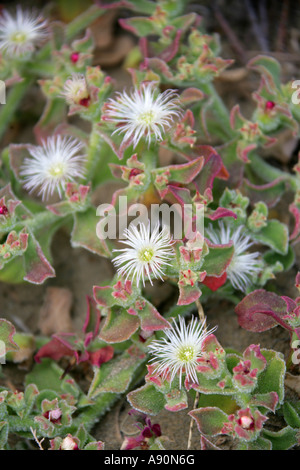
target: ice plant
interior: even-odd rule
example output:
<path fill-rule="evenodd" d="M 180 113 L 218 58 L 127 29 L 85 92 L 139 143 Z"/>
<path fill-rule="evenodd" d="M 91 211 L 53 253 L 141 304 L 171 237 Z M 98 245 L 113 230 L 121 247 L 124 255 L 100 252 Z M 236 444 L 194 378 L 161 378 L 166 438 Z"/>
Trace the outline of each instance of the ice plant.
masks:
<path fill-rule="evenodd" d="M 79 104 L 84 105 L 88 102 L 89 98 L 89 94 L 85 77 L 84 74 L 74 73 L 70 78 L 66 80 L 62 93 L 62 95 L 65 99 L 67 103 L 71 104 Z"/>
<path fill-rule="evenodd" d="M 39 194 L 45 199 L 52 195 L 56 189 L 60 197 L 65 184 L 69 181 L 73 181 L 77 177 L 84 177 L 83 164 L 85 157 L 77 153 L 82 150 L 82 143 L 72 138 L 59 136 L 50 137 L 39 146 L 29 146 L 30 157 L 25 158 L 20 174 L 24 179 L 24 188 L 31 192 L 39 188 Z"/>
<path fill-rule="evenodd" d="M 165 227 L 161 232 L 158 223 L 151 234 L 150 221 L 147 226 L 143 222 L 139 226 L 139 230 L 136 225 L 131 224 L 128 229 L 125 229 L 124 234 L 127 239 L 121 243 L 128 245 L 128 248 L 113 251 L 121 251 L 120 255 L 113 259 L 113 262 L 116 267 L 119 267 L 118 272 L 123 275 L 126 275 L 126 279 L 130 277 L 133 282 L 134 278 L 138 287 L 141 279 L 145 286 L 145 275 L 152 285 L 151 276 L 162 279 L 164 274 L 162 267 L 168 264 L 174 254 L 172 247 L 172 241 L 168 231 Z"/>
<path fill-rule="evenodd" d="M 234 252 L 231 262 L 227 269 L 227 276 L 235 289 L 245 292 L 251 284 L 251 277 L 260 271 L 259 261 L 258 258 L 260 254 L 259 252 L 248 252 L 249 248 L 254 244 L 251 239 L 247 234 L 243 233 L 243 227 L 242 225 L 233 231 L 230 226 L 226 225 L 222 222 L 219 222 L 219 226 L 216 230 L 210 225 L 206 231 L 206 236 L 212 243 L 224 245 L 233 242 Z"/>
<path fill-rule="evenodd" d="M 173 119 L 180 116 L 180 109 L 177 94 L 171 89 L 167 90 L 162 93 L 158 93 L 153 82 L 142 84 L 140 88 L 136 88 L 128 95 L 126 91 L 119 93 L 116 99 L 109 99 L 104 108 L 103 120 L 109 121 L 117 124 L 118 126 L 114 133 L 124 133 L 124 141 L 132 142 L 135 148 L 141 138 L 145 136 L 149 146 L 153 139 L 160 142 L 163 138 L 163 132 L 172 125 Z"/>
<path fill-rule="evenodd" d="M 21 56 L 28 53 L 31 53 L 35 48 L 47 35 L 46 26 L 47 22 L 42 19 L 40 15 L 37 16 L 30 12 L 22 10 L 22 9 L 19 5 L 16 10 L 16 14 L 14 16 L 6 10 L 3 11 L 0 20 L 0 51 L 9 56 Z"/>
<path fill-rule="evenodd" d="M 179 372 L 179 386 L 181 387 L 183 374 L 186 373 L 186 378 L 195 383 L 198 383 L 197 370 L 197 361 L 202 355 L 202 349 L 204 340 L 216 329 L 216 327 L 208 331 L 205 322 L 201 323 L 197 318 L 193 317 L 187 326 L 183 317 L 179 317 L 179 323 L 175 323 L 170 329 L 165 330 L 166 337 L 160 340 L 151 342 L 149 346 L 150 353 L 154 356 L 151 360 L 154 364 L 156 368 L 154 373 L 162 374 L 163 378 L 170 374 L 171 383 Z"/>

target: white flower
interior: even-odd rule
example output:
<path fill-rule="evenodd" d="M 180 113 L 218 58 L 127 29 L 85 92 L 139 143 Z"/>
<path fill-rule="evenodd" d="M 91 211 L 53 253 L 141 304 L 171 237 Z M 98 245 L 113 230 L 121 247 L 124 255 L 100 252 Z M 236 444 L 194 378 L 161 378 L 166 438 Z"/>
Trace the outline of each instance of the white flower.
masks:
<path fill-rule="evenodd" d="M 61 94 L 66 100 L 70 104 L 80 104 L 89 98 L 89 94 L 85 77 L 83 74 L 75 73 L 68 79 L 67 79 L 64 85 L 63 91 Z"/>
<path fill-rule="evenodd" d="M 142 222 L 138 229 L 135 225 L 131 224 L 128 229 L 125 229 L 124 234 L 128 239 L 121 242 L 129 246 L 127 248 L 113 251 L 123 252 L 113 260 L 114 266 L 119 267 L 118 272 L 122 275 L 126 275 L 126 279 L 130 276 L 132 280 L 136 279 L 136 283 L 138 287 L 141 278 L 145 286 L 145 274 L 152 285 L 151 275 L 162 280 L 163 275 L 162 266 L 170 264 L 168 262 L 174 254 L 171 244 L 172 242 L 169 233 L 165 228 L 160 232 L 158 223 L 152 233 L 150 231 L 150 223 L 146 226 Z"/>
<path fill-rule="evenodd" d="M 124 141 L 132 141 L 135 148 L 141 138 L 145 136 L 149 146 L 154 135 L 155 141 L 162 140 L 162 133 L 171 126 L 173 119 L 181 115 L 177 94 L 172 90 L 168 90 L 158 94 L 155 88 L 155 84 L 151 82 L 141 85 L 140 89 L 135 88 L 129 96 L 126 92 L 118 93 L 117 100 L 109 99 L 104 108 L 105 110 L 102 119 L 116 123 L 119 127 L 113 132 L 124 133 Z"/>
<path fill-rule="evenodd" d="M 3 11 L 0 19 L 0 51 L 10 56 L 21 56 L 27 53 L 31 53 L 35 48 L 47 35 L 46 29 L 45 29 L 47 22 L 42 20 L 41 16 L 36 16 L 32 13 L 28 11 L 23 11 L 19 5 L 16 10 L 16 13 L 14 17 L 6 10 Z"/>
<path fill-rule="evenodd" d="M 24 177 L 24 185 L 25 189 L 31 192 L 39 188 L 42 195 L 43 199 L 47 198 L 54 193 L 55 189 L 58 191 L 60 198 L 62 189 L 67 181 L 74 181 L 74 178 L 84 176 L 82 167 L 85 157 L 77 154 L 83 147 L 82 143 L 70 137 L 63 137 L 59 135 L 51 137 L 42 143 L 42 146 L 31 146 L 28 148 L 32 158 L 25 158 L 24 162 L 20 171 L 20 175 Z"/>
<path fill-rule="evenodd" d="M 251 279 L 253 275 L 261 270 L 261 267 L 258 258 L 261 254 L 258 252 L 247 252 L 253 244 L 250 237 L 243 232 L 243 226 L 240 226 L 236 229 L 232 230 L 229 226 L 225 226 L 224 222 L 219 222 L 219 228 L 215 230 L 211 225 L 206 230 L 206 236 L 213 244 L 227 244 L 231 241 L 233 242 L 234 250 L 232 259 L 227 269 L 227 275 L 234 288 L 245 292 L 251 284 Z"/>
<path fill-rule="evenodd" d="M 153 357 L 150 362 L 153 362 L 156 367 L 154 373 L 162 374 L 163 377 L 170 374 L 171 383 L 179 372 L 179 383 L 180 389 L 182 382 L 182 376 L 185 372 L 187 378 L 195 383 L 198 383 L 197 371 L 196 368 L 198 364 L 197 359 L 202 356 L 203 342 L 212 332 L 216 330 L 216 327 L 208 331 L 206 330 L 205 322 L 201 323 L 197 318 L 193 317 L 190 323 L 187 326 L 183 317 L 179 317 L 179 323 L 175 323 L 171 328 L 165 330 L 166 337 L 160 340 L 156 340 L 150 343 L 148 347 Z"/>

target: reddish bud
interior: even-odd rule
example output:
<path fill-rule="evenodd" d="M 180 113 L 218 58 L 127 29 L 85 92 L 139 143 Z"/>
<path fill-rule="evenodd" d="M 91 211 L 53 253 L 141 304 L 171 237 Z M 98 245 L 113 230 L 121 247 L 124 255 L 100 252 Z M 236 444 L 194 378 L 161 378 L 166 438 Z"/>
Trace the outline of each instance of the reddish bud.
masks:
<path fill-rule="evenodd" d="M 265 108 L 266 106 L 266 110 L 272 110 L 275 106 L 276 105 L 275 102 L 268 100 L 266 103 Z"/>
<path fill-rule="evenodd" d="M 70 60 L 75 64 L 79 60 L 79 56 L 80 56 L 79 52 L 73 52 L 70 56 Z"/>

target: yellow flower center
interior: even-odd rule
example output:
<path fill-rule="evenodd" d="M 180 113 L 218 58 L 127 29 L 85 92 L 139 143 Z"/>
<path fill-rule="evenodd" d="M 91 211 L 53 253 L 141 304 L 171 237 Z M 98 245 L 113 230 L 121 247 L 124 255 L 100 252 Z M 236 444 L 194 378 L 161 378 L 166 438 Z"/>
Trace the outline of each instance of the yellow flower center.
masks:
<path fill-rule="evenodd" d="M 181 348 L 178 353 L 178 359 L 182 362 L 186 363 L 190 361 L 194 358 L 195 352 L 194 348 L 191 346 L 185 346 Z"/>
<path fill-rule="evenodd" d="M 149 110 L 142 113 L 139 116 L 139 121 L 144 124 L 149 125 L 153 123 L 155 115 L 153 111 L 154 110 Z"/>
<path fill-rule="evenodd" d="M 24 33 L 19 31 L 11 35 L 11 40 L 14 42 L 18 43 L 22 43 L 26 41 L 27 37 L 28 36 Z"/>
<path fill-rule="evenodd" d="M 143 250 L 142 249 L 139 255 L 140 260 L 144 262 L 150 262 L 154 255 L 154 250 L 151 248 L 147 248 Z"/>
<path fill-rule="evenodd" d="M 58 178 L 63 176 L 64 174 L 64 166 L 60 163 L 61 164 L 57 164 L 49 169 L 49 172 L 51 176 L 56 177 Z"/>

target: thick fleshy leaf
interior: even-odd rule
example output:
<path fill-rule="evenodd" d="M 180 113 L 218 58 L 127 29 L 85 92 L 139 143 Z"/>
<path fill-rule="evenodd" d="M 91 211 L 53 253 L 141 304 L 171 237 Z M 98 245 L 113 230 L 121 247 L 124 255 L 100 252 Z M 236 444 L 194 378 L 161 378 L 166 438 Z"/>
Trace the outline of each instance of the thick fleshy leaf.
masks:
<path fill-rule="evenodd" d="M 5 353 L 10 351 L 14 351 L 18 350 L 18 347 L 13 338 L 16 332 L 14 325 L 12 323 L 5 319 L 0 319 L 0 342 L 3 342 L 5 346 L 5 351 L 0 350 L 0 357 L 2 356 L 1 352 Z"/>
<path fill-rule="evenodd" d="M 225 245 L 214 245 L 208 242 L 209 251 L 207 255 L 205 256 L 204 261 L 202 266 L 202 270 L 206 272 L 207 276 L 219 277 L 223 275 L 230 263 L 234 252 L 234 247 L 232 243 Z"/>
<path fill-rule="evenodd" d="M 113 307 L 113 308 L 109 310 L 107 317 L 103 326 L 100 332 L 100 338 L 108 343 L 117 343 L 122 342 L 130 338 L 133 333 L 138 329 L 140 325 L 140 321 L 137 316 L 128 314 L 125 309 Z"/>
<path fill-rule="evenodd" d="M 74 224 L 72 233 L 71 238 L 71 243 L 73 247 L 82 247 L 88 250 L 101 256 L 108 257 L 110 256 L 110 251 L 105 241 L 98 238 L 96 234 L 96 226 L 99 220 L 96 215 L 96 209 L 91 208 L 84 212 L 79 212 L 74 215 Z"/>
<path fill-rule="evenodd" d="M 166 410 L 174 412 L 179 411 L 187 408 L 188 406 L 188 398 L 187 394 L 183 389 L 179 390 L 178 389 L 174 389 L 164 395 L 167 401 L 168 402 L 164 405 Z"/>
<path fill-rule="evenodd" d="M 270 219 L 267 223 L 265 227 L 264 227 L 258 232 L 253 233 L 252 235 L 255 240 L 259 241 L 273 249 L 277 253 L 285 255 L 288 251 L 288 247 L 289 235 L 287 226 L 275 219 Z"/>
<path fill-rule="evenodd" d="M 263 355 L 267 360 L 267 366 L 265 370 L 259 375 L 258 380 L 257 390 L 261 393 L 266 394 L 264 393 L 276 392 L 278 399 L 278 404 L 281 404 L 284 398 L 284 380 L 286 369 L 286 365 L 282 354 L 278 352 L 271 350 L 262 349 L 261 351 Z"/>
<path fill-rule="evenodd" d="M 271 441 L 272 445 L 272 450 L 287 450 L 298 444 L 298 440 L 297 436 L 298 430 L 294 429 L 288 426 L 276 432 L 264 429 L 263 433 L 263 437 Z"/>
<path fill-rule="evenodd" d="M 269 88 L 274 89 L 281 89 L 280 76 L 280 64 L 277 60 L 272 57 L 268 56 L 258 55 L 252 59 L 247 64 L 248 68 L 255 70 L 262 74 L 266 79 Z"/>
<path fill-rule="evenodd" d="M 130 352 L 126 351 L 120 356 L 104 364 L 99 368 L 95 368 L 95 373 L 94 378 L 89 390 L 89 398 L 95 398 L 101 393 L 109 392 L 110 393 L 124 393 L 127 389 L 133 377 L 134 373 L 144 360 L 144 358 L 140 351 L 136 351 L 135 355 L 131 349 Z"/>
<path fill-rule="evenodd" d="M 133 408 L 143 413 L 151 415 L 155 415 L 159 413 L 164 407 L 166 403 L 166 400 L 163 394 L 157 390 L 155 386 L 151 384 L 145 384 L 145 385 L 131 392 L 127 395 L 127 399 Z"/>
<path fill-rule="evenodd" d="M 228 422 L 228 415 L 220 409 L 216 407 L 205 407 L 193 410 L 188 413 L 191 417 L 195 419 L 198 428 L 200 433 L 203 434 L 213 436 L 220 434 L 224 426 L 224 424 Z"/>
<path fill-rule="evenodd" d="M 286 314 L 286 302 L 276 294 L 260 289 L 261 290 L 256 290 L 248 295 L 235 307 L 235 311 L 238 316 L 239 325 L 247 330 L 257 332 L 262 332 L 274 327 L 279 323 L 286 328 L 286 325 L 282 317 Z"/>
<path fill-rule="evenodd" d="M 42 284 L 47 278 L 55 277 L 55 273 L 54 269 L 49 262 L 45 256 L 42 250 L 40 245 L 31 232 L 28 238 L 28 246 L 26 251 L 24 254 L 24 266 L 26 274 L 24 278 L 28 282 L 36 284 Z"/>

